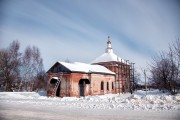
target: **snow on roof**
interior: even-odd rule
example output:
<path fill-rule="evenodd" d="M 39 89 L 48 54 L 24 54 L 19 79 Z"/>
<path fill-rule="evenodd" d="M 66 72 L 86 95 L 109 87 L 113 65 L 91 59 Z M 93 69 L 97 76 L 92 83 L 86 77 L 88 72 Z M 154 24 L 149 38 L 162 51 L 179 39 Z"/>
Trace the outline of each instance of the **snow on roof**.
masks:
<path fill-rule="evenodd" d="M 93 61 L 91 62 L 94 63 L 107 62 L 114 61 L 118 62 L 122 62 L 125 63 L 125 59 L 124 61 L 123 59 L 119 57 L 115 54 L 113 52 L 107 53 L 107 52 L 103 54 L 97 58 Z"/>
<path fill-rule="evenodd" d="M 115 74 L 115 73 L 109 70 L 103 66 L 99 65 L 94 65 L 83 63 L 78 62 L 70 63 L 58 61 L 58 62 L 67 68 L 71 71 L 80 72 L 90 73 L 91 72 L 100 73 Z"/>
<path fill-rule="evenodd" d="M 60 78 L 56 77 L 52 77 L 52 79 L 57 79 L 58 80 Z"/>

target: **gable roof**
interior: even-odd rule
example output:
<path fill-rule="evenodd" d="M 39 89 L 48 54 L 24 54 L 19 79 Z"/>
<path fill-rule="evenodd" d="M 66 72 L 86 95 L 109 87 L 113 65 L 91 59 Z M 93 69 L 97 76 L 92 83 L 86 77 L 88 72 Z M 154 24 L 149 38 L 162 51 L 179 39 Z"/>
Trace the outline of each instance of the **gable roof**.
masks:
<path fill-rule="evenodd" d="M 98 73 L 113 74 L 113 75 L 116 74 L 103 66 L 99 65 L 94 65 L 83 63 L 78 62 L 70 63 L 58 61 L 58 63 L 59 63 L 68 69 L 73 72 L 77 72 L 92 73 Z"/>

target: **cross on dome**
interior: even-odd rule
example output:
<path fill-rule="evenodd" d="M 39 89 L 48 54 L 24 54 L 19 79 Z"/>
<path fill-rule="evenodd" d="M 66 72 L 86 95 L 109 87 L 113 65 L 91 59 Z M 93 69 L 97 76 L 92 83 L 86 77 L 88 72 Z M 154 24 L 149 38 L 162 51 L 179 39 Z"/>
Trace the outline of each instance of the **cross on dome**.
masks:
<path fill-rule="evenodd" d="M 106 53 L 113 53 L 113 50 L 111 46 L 110 36 L 108 34 L 108 39 L 107 44 Z"/>
<path fill-rule="evenodd" d="M 111 44 L 110 37 L 108 34 L 108 39 L 107 44 Z"/>

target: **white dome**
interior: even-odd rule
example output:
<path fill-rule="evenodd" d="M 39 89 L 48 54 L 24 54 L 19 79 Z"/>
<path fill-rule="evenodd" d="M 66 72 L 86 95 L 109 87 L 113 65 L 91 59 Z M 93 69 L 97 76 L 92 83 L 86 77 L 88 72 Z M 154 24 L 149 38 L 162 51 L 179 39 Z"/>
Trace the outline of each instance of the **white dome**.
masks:
<path fill-rule="evenodd" d="M 112 52 L 108 53 L 105 53 L 100 56 L 93 61 L 91 62 L 94 63 L 107 62 L 114 61 L 119 62 L 123 62 L 124 64 L 125 61 Z"/>
<path fill-rule="evenodd" d="M 97 58 L 93 61 L 91 62 L 94 63 L 108 62 L 112 61 L 121 62 L 125 63 L 126 62 L 115 54 L 114 55 L 113 50 L 111 46 L 110 36 L 108 36 L 108 40 L 107 45 L 106 52 Z"/>

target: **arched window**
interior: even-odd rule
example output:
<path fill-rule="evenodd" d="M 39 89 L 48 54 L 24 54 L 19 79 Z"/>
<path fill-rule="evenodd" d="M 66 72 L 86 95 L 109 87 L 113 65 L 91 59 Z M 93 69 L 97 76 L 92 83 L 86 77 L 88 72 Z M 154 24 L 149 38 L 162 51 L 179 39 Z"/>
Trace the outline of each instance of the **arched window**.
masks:
<path fill-rule="evenodd" d="M 107 82 L 107 90 L 109 90 L 109 82 Z"/>
<path fill-rule="evenodd" d="M 102 80 L 101 85 L 101 90 L 104 90 L 104 82 Z"/>
<path fill-rule="evenodd" d="M 114 85 L 112 81 L 112 91 L 114 89 Z"/>

